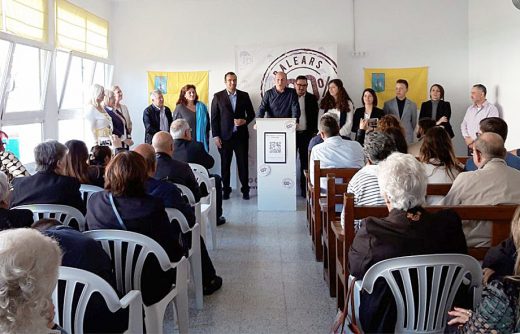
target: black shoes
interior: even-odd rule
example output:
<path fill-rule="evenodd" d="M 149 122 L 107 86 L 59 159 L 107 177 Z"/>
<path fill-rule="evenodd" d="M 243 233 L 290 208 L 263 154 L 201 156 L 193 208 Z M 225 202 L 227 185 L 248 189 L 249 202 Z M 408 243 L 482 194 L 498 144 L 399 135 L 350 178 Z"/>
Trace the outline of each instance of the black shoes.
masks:
<path fill-rule="evenodd" d="M 210 295 L 221 288 L 222 284 L 222 278 L 216 275 L 215 276 L 209 283 L 209 284 L 203 286 L 203 295 Z"/>
<path fill-rule="evenodd" d="M 226 221 L 225 217 L 222 216 L 218 218 L 217 222 L 217 226 L 220 226 L 226 223 Z"/>
<path fill-rule="evenodd" d="M 249 200 L 250 198 L 249 193 L 244 193 L 242 197 L 244 200 Z"/>
<path fill-rule="evenodd" d="M 223 195 L 222 199 L 225 200 L 229 200 L 230 198 L 230 193 L 228 192 L 224 192 Z"/>

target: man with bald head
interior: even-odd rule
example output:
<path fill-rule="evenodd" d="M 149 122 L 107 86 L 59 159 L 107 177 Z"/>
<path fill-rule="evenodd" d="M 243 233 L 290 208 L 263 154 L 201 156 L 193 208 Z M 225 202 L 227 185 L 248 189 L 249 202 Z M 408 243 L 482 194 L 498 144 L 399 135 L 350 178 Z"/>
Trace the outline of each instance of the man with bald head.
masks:
<path fill-rule="evenodd" d="M 295 118 L 298 120 L 300 116 L 300 108 L 296 91 L 292 88 L 287 87 L 288 82 L 286 73 L 279 71 L 275 73 L 275 86 L 264 93 L 261 104 L 257 113 L 257 117 L 262 118 L 267 114 L 269 118 Z"/>
<path fill-rule="evenodd" d="M 453 183 L 450 191 L 439 204 L 444 205 L 486 205 L 509 204 L 520 204 L 520 171 L 508 166 L 505 161 L 506 151 L 502 137 L 498 134 L 491 132 L 485 132 L 475 140 L 473 150 L 473 160 L 478 169 L 474 171 L 466 172 L 459 174 Z M 468 247 L 490 247 L 491 235 L 491 223 L 483 221 L 464 221 L 463 225 Z"/>
<path fill-rule="evenodd" d="M 171 110 L 166 106 L 164 104 L 164 98 L 162 92 L 159 90 L 155 90 L 151 92 L 150 97 L 153 103 L 143 111 L 143 121 L 145 129 L 145 143 L 151 143 L 153 137 L 157 132 L 162 131 L 168 131 L 171 123 L 173 119 Z"/>
<path fill-rule="evenodd" d="M 155 179 L 164 180 L 175 183 L 181 184 L 189 188 L 192 192 L 196 201 L 200 201 L 201 195 L 199 186 L 189 164 L 184 162 L 178 161 L 173 159 L 174 143 L 173 139 L 169 133 L 164 131 L 160 131 L 155 134 L 152 139 L 152 145 L 156 153 L 157 163 L 157 168 L 155 172 Z"/>

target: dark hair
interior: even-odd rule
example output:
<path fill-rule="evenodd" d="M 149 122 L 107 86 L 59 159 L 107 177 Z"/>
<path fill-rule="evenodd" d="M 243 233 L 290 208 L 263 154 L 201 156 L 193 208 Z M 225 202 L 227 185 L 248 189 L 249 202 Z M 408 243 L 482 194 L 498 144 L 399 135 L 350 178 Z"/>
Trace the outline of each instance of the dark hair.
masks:
<path fill-rule="evenodd" d="M 378 102 L 378 100 L 376 92 L 371 88 L 367 88 L 363 91 L 362 95 L 361 100 L 363 106 L 365 105 L 364 100 L 364 96 L 366 92 L 368 92 L 372 95 L 373 99 L 373 105 L 376 106 L 377 106 Z"/>
<path fill-rule="evenodd" d="M 431 97 L 431 90 L 435 87 L 437 87 L 439 89 L 440 93 L 440 100 L 444 100 L 444 96 L 445 92 L 443 86 L 442 86 L 439 84 L 433 84 L 430 88 L 430 99 Z"/>
<path fill-rule="evenodd" d="M 453 168 L 460 172 L 464 169 L 459 164 L 454 152 L 452 141 L 445 129 L 441 127 L 435 126 L 427 131 L 424 137 L 420 150 L 419 160 L 424 163 L 431 164 L 435 166 L 444 166 L 449 177 L 454 180 L 456 176 L 453 172 Z"/>
<path fill-rule="evenodd" d="M 389 128 L 396 128 L 400 130 L 404 137 L 405 135 L 405 131 L 401 124 L 399 120 L 396 116 L 390 114 L 384 116 L 378 121 L 377 126 L 377 130 L 381 132 L 385 132 Z"/>
<path fill-rule="evenodd" d="M 405 86 L 408 90 L 409 86 L 407 80 L 403 79 L 398 79 L 396 82 L 396 84 L 401 84 L 405 85 Z"/>
<path fill-rule="evenodd" d="M 339 125 L 337 120 L 335 116 L 327 114 L 324 114 L 320 119 L 319 126 L 319 130 L 323 132 L 327 137 L 331 137 L 336 136 L 339 134 Z"/>
<path fill-rule="evenodd" d="M 308 80 L 306 76 L 302 75 L 298 75 L 300 76 L 297 76 L 295 82 L 299 80 L 303 80 L 307 81 Z"/>
<path fill-rule="evenodd" d="M 487 95 L 487 88 L 482 84 L 476 84 L 474 85 L 473 86 L 473 87 L 481 90 L 484 94 L 485 95 Z"/>
<path fill-rule="evenodd" d="M 110 148 L 111 147 L 105 146 L 96 145 L 91 148 L 90 161 L 90 165 L 101 166 L 105 166 L 105 161 L 106 157 L 112 158 L 112 152 Z"/>
<path fill-rule="evenodd" d="M 59 142 L 55 140 L 48 140 L 39 144 L 34 148 L 34 152 L 36 167 L 36 171 L 54 171 L 57 167 L 58 163 L 67 153 L 67 147 Z"/>
<path fill-rule="evenodd" d="M 186 92 L 191 89 L 194 89 L 195 91 L 195 97 L 194 104 L 197 104 L 199 98 L 197 93 L 196 92 L 196 86 L 195 86 L 191 84 L 184 85 L 181 89 L 179 96 L 179 98 L 176 104 L 177 105 L 181 104 L 185 106 L 188 104 L 187 100 L 185 97 Z"/>
<path fill-rule="evenodd" d="M 507 138 L 508 131 L 508 127 L 506 122 L 502 119 L 498 117 L 487 117 L 489 118 L 482 119 L 479 124 L 480 130 L 483 133 L 488 132 L 492 132 L 497 134 L 501 136 L 504 141 L 505 142 Z"/>
<path fill-rule="evenodd" d="M 339 79 L 334 79 L 329 82 L 328 86 L 335 84 L 338 88 L 338 93 L 337 102 L 334 98 L 330 93 L 328 89 L 320 104 L 320 108 L 326 111 L 336 108 L 341 112 L 351 112 L 350 108 L 349 101 L 352 101 L 346 90 L 343 85 L 343 82 Z"/>
<path fill-rule="evenodd" d="M 433 119 L 429 118 L 423 118 L 419 120 L 418 123 L 419 128 L 423 130 L 423 134 L 424 134 L 430 129 L 436 126 L 436 122 Z"/>
<path fill-rule="evenodd" d="M 139 197 L 145 195 L 145 182 L 148 178 L 147 173 L 146 163 L 143 157 L 139 154 L 133 151 L 124 151 L 117 154 L 110 162 L 106 168 L 105 177 L 105 189 L 110 192 L 115 196 L 128 196 Z"/>
<path fill-rule="evenodd" d="M 86 184 L 90 183 L 90 180 L 88 172 L 88 166 L 87 162 L 89 158 L 89 154 L 88 149 L 86 145 L 83 141 L 77 140 L 70 140 L 65 143 L 65 145 L 68 149 L 68 153 L 66 157 L 65 164 L 65 174 L 68 176 L 75 177 L 81 183 Z"/>
<path fill-rule="evenodd" d="M 43 232 L 55 226 L 61 226 L 62 224 L 59 220 L 51 218 L 42 218 L 35 222 L 31 225 L 31 228 L 35 229 L 41 232 Z"/>
<path fill-rule="evenodd" d="M 408 146 L 404 135 L 400 128 L 393 127 L 389 127 L 384 130 L 384 133 L 391 137 L 393 140 L 395 144 L 397 151 L 406 154 L 408 153 Z"/>
<path fill-rule="evenodd" d="M 233 72 L 229 71 L 231 72 L 227 72 L 224 77 L 225 82 L 226 80 L 228 75 L 232 75 L 236 77 L 237 75 Z"/>

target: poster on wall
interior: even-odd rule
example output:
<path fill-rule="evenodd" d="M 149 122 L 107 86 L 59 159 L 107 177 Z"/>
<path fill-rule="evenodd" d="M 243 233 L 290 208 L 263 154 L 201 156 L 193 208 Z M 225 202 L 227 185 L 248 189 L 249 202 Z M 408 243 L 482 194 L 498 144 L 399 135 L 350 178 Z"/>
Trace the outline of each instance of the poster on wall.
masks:
<path fill-rule="evenodd" d="M 179 98 L 181 88 L 187 84 L 191 84 L 195 86 L 200 101 L 204 102 L 208 107 L 209 81 L 209 71 L 181 72 L 148 71 L 148 96 L 149 102 L 151 105 L 150 93 L 154 90 L 160 90 L 163 94 L 164 100 L 164 104 L 169 107 L 172 111 L 175 109 L 176 103 Z"/>
<path fill-rule="evenodd" d="M 418 105 L 427 100 L 428 85 L 428 67 L 419 67 L 415 68 L 364 68 L 365 87 L 371 87 L 376 93 L 378 97 L 378 107 L 382 108 L 385 101 L 395 98 L 395 84 L 398 79 L 404 79 L 408 81 L 409 87 L 407 98 L 413 101 Z"/>
<path fill-rule="evenodd" d="M 287 73 L 289 87 L 294 87 L 296 77 L 300 75 L 306 76 L 309 82 L 308 91 L 316 96 L 320 100 L 325 94 L 330 80 L 337 78 L 337 44 L 322 43 L 304 43 L 296 45 L 288 45 L 268 46 L 264 45 L 242 46 L 235 47 L 235 65 L 238 78 L 238 89 L 248 92 L 256 111 L 260 104 L 263 94 L 274 86 L 274 76 L 278 70 Z M 249 183 L 252 192 L 256 192 L 257 184 L 256 148 L 257 144 L 256 132 L 250 124 L 249 155 Z"/>

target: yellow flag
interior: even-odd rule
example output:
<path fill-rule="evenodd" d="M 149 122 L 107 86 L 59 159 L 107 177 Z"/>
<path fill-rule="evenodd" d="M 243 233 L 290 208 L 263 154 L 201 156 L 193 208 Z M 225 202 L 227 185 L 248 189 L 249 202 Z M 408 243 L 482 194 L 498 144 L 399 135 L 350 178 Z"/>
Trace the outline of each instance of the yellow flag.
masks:
<path fill-rule="evenodd" d="M 208 107 L 209 81 L 209 71 L 183 72 L 156 72 L 148 71 L 148 89 L 149 103 L 151 103 L 150 94 L 153 90 L 157 89 L 163 92 L 165 106 L 166 105 L 173 111 L 179 98 L 181 88 L 187 84 L 191 84 L 195 86 L 200 101 L 205 103 Z"/>
<path fill-rule="evenodd" d="M 365 82 L 365 87 L 374 89 L 376 91 L 378 98 L 378 105 L 381 109 L 385 101 L 395 98 L 395 84 L 398 79 L 403 79 L 407 80 L 409 87 L 407 98 L 413 101 L 419 106 L 423 102 L 427 100 L 428 86 L 427 88 L 428 78 L 428 67 L 419 67 L 415 68 L 365 68 L 364 72 Z"/>

